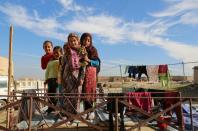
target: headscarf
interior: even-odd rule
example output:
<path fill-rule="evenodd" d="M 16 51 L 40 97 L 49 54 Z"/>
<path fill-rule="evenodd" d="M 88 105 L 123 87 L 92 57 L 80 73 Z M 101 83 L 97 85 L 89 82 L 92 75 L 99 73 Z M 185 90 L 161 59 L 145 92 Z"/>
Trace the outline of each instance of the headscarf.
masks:
<path fill-rule="evenodd" d="M 87 52 L 88 56 L 88 58 L 94 60 L 98 60 L 99 62 L 99 66 L 97 66 L 97 73 L 101 72 L 100 71 L 100 66 L 101 62 L 98 55 L 97 49 L 93 46 L 92 41 L 92 37 L 90 33 L 83 33 L 80 39 L 81 46 L 83 46 L 83 41 L 86 37 L 90 37 L 90 46 L 86 47 Z"/>
<path fill-rule="evenodd" d="M 91 59 L 99 59 L 97 51 L 97 49 L 93 46 L 92 41 L 92 37 L 90 33 L 83 33 L 80 39 L 80 42 L 83 47 L 83 40 L 87 37 L 91 38 L 90 39 L 90 43 L 91 42 L 89 47 L 86 47 L 87 52 L 88 54 L 88 58 Z"/>
<path fill-rule="evenodd" d="M 70 33 L 67 38 L 68 42 L 66 42 L 64 46 L 66 53 L 65 51 L 65 55 L 68 61 L 68 59 L 69 59 L 71 55 L 71 51 L 70 50 L 74 48 L 70 47 L 69 42 L 69 38 L 74 37 L 79 41 L 79 38 L 77 34 L 75 33 Z M 74 50 L 76 50 L 75 48 Z"/>

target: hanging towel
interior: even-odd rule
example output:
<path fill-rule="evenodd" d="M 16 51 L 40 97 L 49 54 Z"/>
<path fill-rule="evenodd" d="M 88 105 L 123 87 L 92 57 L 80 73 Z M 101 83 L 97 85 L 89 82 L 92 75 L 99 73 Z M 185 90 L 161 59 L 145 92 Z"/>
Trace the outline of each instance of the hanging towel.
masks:
<path fill-rule="evenodd" d="M 158 82 L 159 81 L 158 77 L 158 73 L 159 67 L 158 65 L 148 65 L 150 66 L 146 66 L 147 73 L 149 77 L 149 81 L 154 82 Z"/>
<path fill-rule="evenodd" d="M 151 93 L 149 92 L 129 92 L 127 93 L 128 99 L 129 104 L 131 104 L 144 110 L 148 112 L 149 114 L 151 111 L 151 102 L 152 104 Z M 141 98 L 144 97 L 146 98 Z M 131 109 L 130 107 L 129 110 Z"/>
<path fill-rule="evenodd" d="M 140 80 L 141 79 L 141 75 L 144 74 L 148 77 L 146 78 L 149 79 L 146 68 L 146 66 L 140 66 L 136 67 L 138 68 L 138 79 Z"/>
<path fill-rule="evenodd" d="M 164 74 L 168 73 L 168 65 L 166 64 L 164 65 L 159 65 L 159 68 L 158 73 L 166 73 Z"/>
<path fill-rule="evenodd" d="M 159 74 L 159 80 L 161 83 L 163 88 L 164 87 L 168 87 L 169 86 L 170 76 L 168 70 L 168 65 L 159 65 L 158 76 Z"/>
<path fill-rule="evenodd" d="M 129 66 L 128 70 L 129 76 L 130 77 L 136 78 L 135 77 L 138 72 L 138 70 L 137 66 Z"/>

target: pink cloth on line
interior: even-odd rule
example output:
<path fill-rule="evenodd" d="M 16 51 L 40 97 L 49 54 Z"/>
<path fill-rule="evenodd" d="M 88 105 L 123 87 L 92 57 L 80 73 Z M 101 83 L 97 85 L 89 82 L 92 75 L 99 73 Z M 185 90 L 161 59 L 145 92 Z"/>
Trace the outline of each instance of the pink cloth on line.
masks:
<path fill-rule="evenodd" d="M 148 77 L 149 75 L 149 81 L 156 82 L 160 81 L 159 80 L 158 75 L 159 66 L 157 65 L 148 65 L 150 66 L 146 66 Z"/>
<path fill-rule="evenodd" d="M 135 106 L 140 108 L 148 112 L 149 114 L 151 111 L 151 104 L 152 102 L 151 97 L 151 93 L 149 92 L 129 92 L 127 93 L 128 99 L 129 104 L 135 105 Z M 140 98 L 142 97 L 147 97 L 145 98 Z M 130 107 L 129 110 L 131 109 Z"/>

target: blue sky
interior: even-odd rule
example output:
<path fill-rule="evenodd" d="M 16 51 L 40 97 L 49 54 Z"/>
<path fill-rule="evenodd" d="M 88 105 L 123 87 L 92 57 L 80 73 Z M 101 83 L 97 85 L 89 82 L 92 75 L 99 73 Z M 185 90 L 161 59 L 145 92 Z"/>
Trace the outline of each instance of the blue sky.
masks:
<path fill-rule="evenodd" d="M 94 44 L 98 50 L 102 63 L 102 69 L 100 75 L 119 75 L 119 65 L 122 65 L 122 71 L 124 71 L 125 65 L 147 65 L 164 64 L 193 61 L 198 61 L 198 39 L 197 35 L 198 29 L 198 0 L 112 0 L 27 0 L 0 0 L 0 56 L 8 56 L 9 25 L 13 25 L 14 29 L 13 48 L 13 55 L 15 76 L 16 78 L 27 77 L 34 77 L 43 78 L 44 73 L 40 67 L 40 58 L 44 53 L 42 46 L 43 41 L 48 40 L 53 41 L 54 45 L 62 45 L 67 38 L 68 32 L 76 32 L 80 35 L 84 32 L 89 32 L 93 34 L 93 38 Z M 181 64 L 176 66 L 170 66 L 172 74 L 182 74 Z M 192 75 L 192 67 L 198 64 L 187 64 L 185 67 L 185 73 L 191 75 Z"/>

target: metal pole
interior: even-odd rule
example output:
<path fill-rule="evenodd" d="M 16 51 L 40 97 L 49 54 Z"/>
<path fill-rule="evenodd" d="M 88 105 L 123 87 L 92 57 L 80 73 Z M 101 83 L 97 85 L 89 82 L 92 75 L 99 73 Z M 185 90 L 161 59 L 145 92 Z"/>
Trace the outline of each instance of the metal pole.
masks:
<path fill-rule="evenodd" d="M 185 77 L 185 71 L 184 62 L 182 61 L 183 74 L 183 77 Z"/>
<path fill-rule="evenodd" d="M 119 65 L 120 69 L 120 74 L 122 79 L 122 70 L 121 65 Z"/>
<path fill-rule="evenodd" d="M 122 70 L 121 65 L 119 65 L 120 69 L 120 73 L 122 85 L 123 87 L 123 81 L 122 74 Z"/>
<path fill-rule="evenodd" d="M 37 80 L 37 90 L 39 90 L 39 82 Z"/>
<path fill-rule="evenodd" d="M 13 26 L 10 26 L 9 42 L 9 59 L 8 74 L 8 93 L 7 102 L 10 103 L 10 99 L 9 94 L 10 96 L 11 85 L 12 71 L 12 49 L 13 35 Z M 10 126 L 10 114 L 11 110 L 12 109 L 8 108 L 7 113 L 7 120 L 6 127 L 9 128 Z"/>
<path fill-rule="evenodd" d="M 32 119 L 32 103 L 33 99 L 30 95 L 30 99 L 29 97 L 30 101 L 29 110 L 29 129 L 27 130 L 31 131 Z"/>
<path fill-rule="evenodd" d="M 190 111 L 191 123 L 191 130 L 194 131 L 193 121 L 192 108 L 192 99 L 190 97 L 189 103 L 190 107 Z"/>

